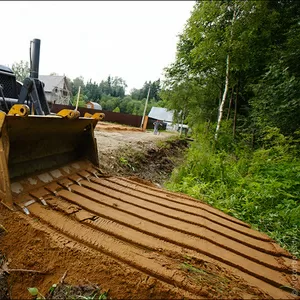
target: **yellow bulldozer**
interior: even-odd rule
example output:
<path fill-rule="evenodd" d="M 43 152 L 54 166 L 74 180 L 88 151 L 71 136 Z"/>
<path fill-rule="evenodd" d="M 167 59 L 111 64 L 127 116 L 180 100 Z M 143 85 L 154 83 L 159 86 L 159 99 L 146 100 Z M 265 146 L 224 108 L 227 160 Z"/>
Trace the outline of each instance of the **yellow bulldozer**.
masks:
<path fill-rule="evenodd" d="M 16 80 L 16 76 L 10 68 L 0 65 L 0 202 L 12 210 L 21 207 L 26 213 L 29 204 L 18 199 L 17 195 L 24 191 L 28 182 L 37 186 L 45 184 L 45 178 L 55 177 L 55 170 L 61 174 L 67 170 L 72 173 L 72 168 L 78 172 L 78 166 L 73 164 L 78 164 L 94 173 L 98 165 L 97 145 L 94 136 L 94 129 L 98 121 L 104 118 L 104 113 L 97 113 L 92 115 L 87 113 L 81 117 L 77 108 L 70 110 L 63 109 L 56 114 L 51 113 L 44 91 L 44 83 L 39 80 L 40 39 L 33 39 L 30 43 L 30 75 L 22 83 Z M 32 176 L 37 176 L 35 180 Z"/>

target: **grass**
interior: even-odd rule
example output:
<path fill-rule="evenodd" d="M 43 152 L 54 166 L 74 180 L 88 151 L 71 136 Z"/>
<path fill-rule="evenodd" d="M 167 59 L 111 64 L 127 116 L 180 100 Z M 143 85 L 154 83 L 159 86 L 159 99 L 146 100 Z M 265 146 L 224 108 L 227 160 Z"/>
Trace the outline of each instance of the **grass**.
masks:
<path fill-rule="evenodd" d="M 213 147 L 211 142 L 213 138 L 206 136 L 200 136 L 192 145 L 188 151 L 185 163 L 180 167 L 173 171 L 172 176 L 166 186 L 169 190 L 185 193 L 193 197 L 204 201 L 216 208 L 249 224 L 254 228 L 267 234 L 284 248 L 299 258 L 300 254 L 300 160 L 297 150 L 289 139 L 284 137 L 274 129 L 270 129 L 264 138 L 264 146 L 253 151 L 241 142 L 234 144 L 227 140 L 224 146 L 219 144 Z"/>

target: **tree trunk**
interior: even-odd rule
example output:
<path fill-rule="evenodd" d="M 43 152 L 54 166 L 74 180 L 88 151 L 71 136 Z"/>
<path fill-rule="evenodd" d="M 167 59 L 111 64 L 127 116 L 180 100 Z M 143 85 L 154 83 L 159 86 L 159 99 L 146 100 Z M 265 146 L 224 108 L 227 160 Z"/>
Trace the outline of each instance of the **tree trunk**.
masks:
<path fill-rule="evenodd" d="M 237 84 L 236 92 L 235 107 L 234 117 L 233 128 L 233 136 L 235 139 L 236 129 L 236 125 L 237 113 L 237 109 L 238 93 L 238 86 Z"/>
<path fill-rule="evenodd" d="M 232 18 L 231 25 L 230 40 L 229 47 L 227 55 L 226 64 L 226 72 L 225 85 L 222 99 L 221 103 L 219 107 L 219 112 L 217 125 L 215 135 L 215 140 L 217 140 L 223 113 L 224 107 L 225 102 L 228 90 L 229 83 L 230 63 L 230 52 L 233 36 L 233 25 L 236 19 L 237 13 L 237 7 L 235 2 L 234 7 L 233 16 Z"/>
<path fill-rule="evenodd" d="M 220 127 L 220 125 L 222 118 L 224 106 L 228 90 L 229 80 L 230 59 L 230 58 L 229 54 L 227 54 L 226 65 L 226 74 L 225 85 L 222 100 L 219 107 L 219 112 L 217 125 L 215 135 L 215 140 L 217 140 Z"/>
<path fill-rule="evenodd" d="M 233 97 L 234 91 L 234 87 L 232 87 L 231 95 L 229 104 L 227 116 L 227 120 L 229 120 L 231 109 Z"/>

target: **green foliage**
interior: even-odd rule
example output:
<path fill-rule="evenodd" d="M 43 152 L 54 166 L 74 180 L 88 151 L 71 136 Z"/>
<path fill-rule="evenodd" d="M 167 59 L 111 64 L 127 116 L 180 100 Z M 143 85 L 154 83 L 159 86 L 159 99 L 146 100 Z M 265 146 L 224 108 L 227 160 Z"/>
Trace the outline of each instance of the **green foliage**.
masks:
<path fill-rule="evenodd" d="M 39 291 L 36 287 L 31 287 L 33 288 L 28 288 L 28 291 L 33 297 L 34 295 L 36 300 L 46 299 Z"/>
<path fill-rule="evenodd" d="M 300 27 L 298 22 L 300 15 L 300 2 L 294 1 L 267 0 L 261 1 L 222 0 L 220 1 L 197 1 L 183 31 L 179 37 L 175 62 L 165 69 L 165 80 L 161 96 L 167 103 L 167 107 L 172 107 L 179 111 L 187 107 L 185 119 L 190 126 L 197 126 L 206 122 L 214 123 L 219 115 L 219 111 L 222 95 L 226 96 L 222 124 L 225 117 L 232 120 L 233 134 L 254 134 L 256 139 L 266 125 L 280 128 L 283 133 L 287 135 L 293 134 L 299 126 L 299 79 L 300 73 L 297 67 L 300 55 L 299 47 L 300 37 Z M 228 80 L 228 90 L 227 97 L 224 89 L 227 84 L 225 76 Z M 225 69 L 229 66 L 228 75 Z"/>
<path fill-rule="evenodd" d="M 81 92 L 79 106 L 84 107 L 87 101 L 93 101 L 101 104 L 103 110 L 118 112 L 142 116 L 144 109 L 149 87 L 151 87 L 148 104 L 146 112 L 148 114 L 153 106 L 160 106 L 162 107 L 166 104 L 161 99 L 159 95 L 160 89 L 160 79 L 153 82 L 145 82 L 144 86 L 140 89 L 133 89 L 129 95 L 125 95 L 125 90 L 127 86 L 125 80 L 120 77 L 114 77 L 108 76 L 107 80 L 103 80 L 98 84 L 90 79 L 85 85 L 84 78 L 80 76 L 73 80 L 67 79 L 69 85 L 73 95 L 72 106 L 76 103 L 79 86 L 81 86 Z"/>
<path fill-rule="evenodd" d="M 300 242 L 299 236 L 300 208 L 299 204 L 300 188 L 299 180 L 300 168 L 299 145 L 300 109 L 300 74 L 298 63 L 300 56 L 299 46 L 300 38 L 300 1 L 263 0 L 259 1 L 221 1 L 197 1 L 178 42 L 175 62 L 165 69 L 166 79 L 160 94 L 167 106 L 179 111 L 185 109 L 185 120 L 193 129 L 195 140 L 187 155 L 185 165 L 174 171 L 168 187 L 206 201 L 225 212 L 243 220 L 268 234 L 289 250 L 299 256 Z M 214 142 L 213 135 L 215 123 L 220 114 L 221 100 L 228 83 L 228 88 L 218 140 Z"/>
<path fill-rule="evenodd" d="M 124 157 L 120 157 L 119 160 L 120 164 L 128 168 L 133 170 L 133 171 L 135 170 L 134 166 L 130 164 L 128 160 Z"/>
<path fill-rule="evenodd" d="M 137 89 L 135 88 L 130 91 L 130 96 L 135 100 L 139 100 L 146 99 L 148 94 L 149 88 L 150 86 L 150 90 L 149 99 L 154 99 L 155 101 L 159 101 L 161 100 L 159 95 L 161 88 L 161 86 L 160 79 L 157 80 L 153 82 L 149 81 L 149 82 L 146 81 L 141 89 Z"/>
<path fill-rule="evenodd" d="M 299 154 L 295 145 L 295 141 L 282 135 L 277 128 L 266 128 L 261 141 L 263 147 L 251 152 L 244 142 L 237 142 L 233 140 L 219 140 L 217 145 L 213 143 L 212 131 L 206 135 L 202 134 L 192 145 L 187 155 L 185 164 L 173 172 L 172 177 L 167 187 L 172 190 L 186 193 L 196 198 L 201 199 L 221 210 L 250 224 L 255 228 L 264 232 L 292 253 L 300 257 L 300 205 L 299 201 L 300 195 L 300 163 Z M 224 131 L 221 136 L 227 136 Z"/>
<path fill-rule="evenodd" d="M 253 85 L 253 89 L 256 95 L 251 99 L 252 111 L 252 116 L 258 128 L 262 129 L 266 126 L 275 126 L 279 128 L 286 134 L 293 134 L 300 126 L 300 76 L 298 77 L 291 75 L 287 68 L 286 69 L 282 61 L 278 63 L 270 66 L 267 72 L 257 84 Z"/>
<path fill-rule="evenodd" d="M 80 94 L 78 103 L 78 107 L 85 107 L 86 105 L 85 97 L 81 92 Z M 73 106 L 76 106 L 78 95 L 78 93 L 74 96 L 73 97 L 72 101 L 71 101 Z"/>
<path fill-rule="evenodd" d="M 26 61 L 21 60 L 18 64 L 17 62 L 12 65 L 12 70 L 16 76 L 16 79 L 21 82 L 23 82 L 25 78 L 29 76 L 30 72 L 29 63 Z"/>

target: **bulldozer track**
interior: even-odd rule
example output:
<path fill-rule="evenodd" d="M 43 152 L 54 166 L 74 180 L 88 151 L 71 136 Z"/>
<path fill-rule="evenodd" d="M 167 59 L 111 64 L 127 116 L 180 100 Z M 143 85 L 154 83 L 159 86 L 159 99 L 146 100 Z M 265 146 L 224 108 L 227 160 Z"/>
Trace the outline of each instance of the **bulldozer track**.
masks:
<path fill-rule="evenodd" d="M 290 254 L 282 249 L 265 235 L 252 229 L 246 224 L 190 197 L 184 196 L 142 184 L 127 178 L 117 177 L 103 177 L 95 170 L 87 169 L 79 172 L 77 166 L 69 175 L 66 168 L 57 172 L 52 172 L 57 178 L 45 184 L 47 176 L 42 177 L 45 183 L 32 187 L 27 182 L 38 182 L 38 179 L 31 178 L 21 181 L 21 187 L 26 187 L 26 192 L 15 194 L 15 201 L 24 209 L 24 203 L 29 203 L 27 208 L 32 216 L 39 219 L 42 224 L 47 226 L 61 235 L 109 256 L 165 283 L 174 285 L 181 289 L 183 294 L 187 292 L 198 296 L 202 295 L 201 288 L 187 280 L 179 269 L 167 267 L 174 264 L 176 257 L 186 255 L 199 260 L 208 260 L 218 264 L 245 279 L 252 285 L 264 287 L 264 291 L 273 297 L 288 297 L 291 291 L 288 287 L 285 292 L 282 287 L 291 286 L 291 276 L 293 272 L 291 265 L 292 258 Z"/>

